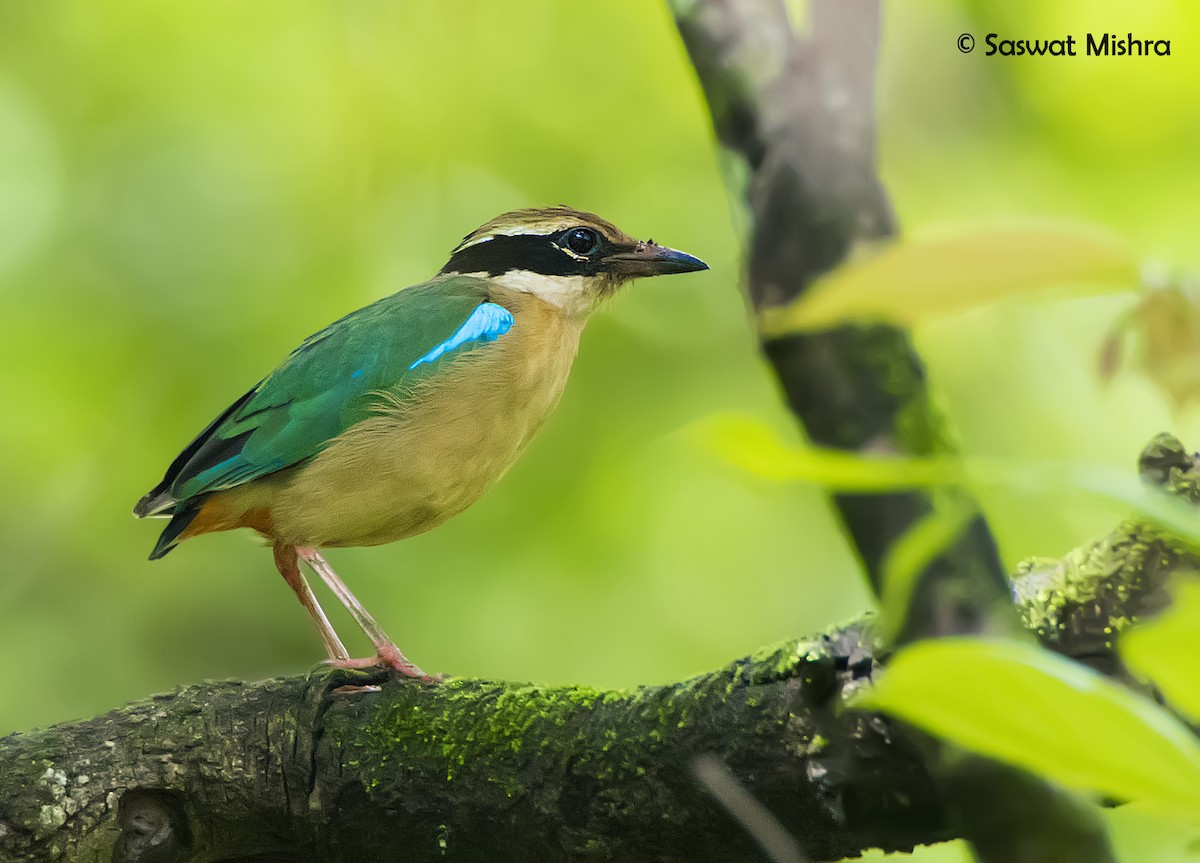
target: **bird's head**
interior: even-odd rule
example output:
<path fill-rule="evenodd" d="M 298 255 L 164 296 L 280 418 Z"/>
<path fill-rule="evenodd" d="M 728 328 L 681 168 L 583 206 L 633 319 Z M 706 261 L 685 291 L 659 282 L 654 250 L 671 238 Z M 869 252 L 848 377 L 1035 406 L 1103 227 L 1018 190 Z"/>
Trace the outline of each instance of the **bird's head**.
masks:
<path fill-rule="evenodd" d="M 686 253 L 630 237 L 609 222 L 593 214 L 560 206 L 509 212 L 494 219 L 467 235 L 454 251 L 440 273 L 471 275 L 490 279 L 507 288 L 531 293 L 562 308 L 569 315 L 585 315 L 629 280 L 638 277 L 706 270 L 707 264 Z"/>

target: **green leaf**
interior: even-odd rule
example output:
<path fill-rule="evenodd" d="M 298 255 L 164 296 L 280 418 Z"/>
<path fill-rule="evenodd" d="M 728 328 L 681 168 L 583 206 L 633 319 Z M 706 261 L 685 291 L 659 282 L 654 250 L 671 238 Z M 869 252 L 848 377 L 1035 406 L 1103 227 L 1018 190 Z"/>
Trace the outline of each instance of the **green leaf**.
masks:
<path fill-rule="evenodd" d="M 1187 728 L 1158 706 L 1079 664 L 1029 644 L 1009 641 L 958 638 L 920 641 L 897 652 L 877 685 L 854 699 L 853 708 L 883 711 L 965 748 L 1032 771 L 1067 786 L 1088 789 L 1125 800 L 1136 800 L 1200 821 L 1200 746 Z"/>
<path fill-rule="evenodd" d="M 1147 484 L 1132 474 L 1105 467 L 1074 464 L 1068 464 L 1059 469 L 1064 487 L 1076 489 L 1096 499 L 1127 507 L 1137 514 L 1165 529 L 1194 549 L 1200 548 L 1200 514 L 1195 506 L 1157 486 Z"/>
<path fill-rule="evenodd" d="M 1014 491 L 1024 491 L 1042 497 L 1050 495 L 1083 494 L 1118 511 L 1128 511 L 1158 525 L 1192 548 L 1200 548 L 1200 514 L 1195 506 L 1157 486 L 1149 485 L 1130 471 L 1119 470 L 1109 466 L 1083 463 L 1001 459 L 969 459 L 964 462 L 972 484 Z"/>
<path fill-rule="evenodd" d="M 933 510 L 914 524 L 891 544 L 883 563 L 883 583 L 881 633 L 885 641 L 890 643 L 898 635 L 907 619 L 912 593 L 920 574 L 933 559 L 956 541 L 979 511 L 968 496 L 957 494 L 935 494 L 935 505 Z"/>
<path fill-rule="evenodd" d="M 1139 625 L 1121 636 L 1119 643 L 1120 654 L 1127 666 L 1137 674 L 1153 682 L 1169 703 L 1194 720 L 1200 721 L 1200 581 L 1188 580 L 1176 585 L 1173 605 L 1156 619 Z"/>
<path fill-rule="evenodd" d="M 936 240 L 898 242 L 865 262 L 844 266 L 818 282 L 791 306 L 765 311 L 759 324 L 767 336 L 826 328 L 850 320 L 883 321 L 906 327 L 935 317 L 953 314 L 1008 297 L 1034 294 L 1054 289 L 1086 294 L 1133 290 L 1138 286 L 1138 265 L 1132 254 L 1112 239 L 1094 231 L 1033 226 L 975 232 Z"/>
<path fill-rule="evenodd" d="M 718 414 L 700 421 L 690 428 L 689 437 L 703 449 L 715 454 L 723 461 L 762 478 L 774 481 L 811 483 L 846 492 L 886 492 L 946 484 L 962 480 L 959 459 L 938 457 L 929 458 L 866 454 L 804 446 L 796 442 L 787 442 L 773 428 L 753 417 L 734 414 Z"/>
<path fill-rule="evenodd" d="M 1023 492 L 1039 497 L 1084 494 L 1121 512 L 1135 513 L 1159 525 L 1193 548 L 1200 548 L 1200 516 L 1196 507 L 1156 486 L 1149 486 L 1132 473 L 1095 464 L 953 456 L 911 457 L 889 454 L 858 453 L 805 446 L 799 441 L 785 441 L 779 433 L 756 417 L 721 413 L 692 425 L 689 436 L 700 446 L 730 464 L 771 481 L 812 483 L 840 492 L 879 493 L 949 485 Z"/>

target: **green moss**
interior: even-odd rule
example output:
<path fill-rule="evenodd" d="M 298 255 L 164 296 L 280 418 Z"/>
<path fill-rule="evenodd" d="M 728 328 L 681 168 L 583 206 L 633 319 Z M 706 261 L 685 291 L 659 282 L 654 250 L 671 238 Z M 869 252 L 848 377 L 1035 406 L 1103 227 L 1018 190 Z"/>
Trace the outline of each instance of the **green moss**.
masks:
<path fill-rule="evenodd" d="M 760 648 L 750 655 L 749 662 L 753 670 L 753 681 L 759 683 L 791 676 L 811 648 L 815 648 L 816 644 L 795 639 L 790 639 L 781 643 Z M 731 676 L 730 681 L 731 687 L 737 680 Z"/>
<path fill-rule="evenodd" d="M 1043 640 L 1054 641 L 1071 623 L 1075 614 L 1093 614 L 1096 608 L 1125 609 L 1136 592 L 1148 589 L 1145 580 L 1152 573 L 1200 565 L 1200 561 L 1184 550 L 1174 538 L 1160 529 L 1137 519 L 1128 519 L 1102 540 L 1075 549 L 1058 561 L 1030 558 L 1019 564 L 1013 584 L 1023 622 Z M 1103 631 L 1115 637 L 1135 622 L 1127 615 L 1114 610 L 1102 624 Z"/>
<path fill-rule="evenodd" d="M 369 772 L 368 789 L 379 793 L 403 781 L 406 772 L 444 776 L 446 783 L 472 782 L 494 796 L 513 797 L 527 793 L 524 765 L 537 763 L 540 771 L 561 770 L 604 780 L 644 777 L 662 750 L 682 735 L 690 735 L 729 705 L 740 712 L 751 699 L 761 711 L 745 714 L 755 722 L 777 723 L 784 716 L 763 695 L 758 686 L 801 674 L 801 664 L 828 655 L 821 641 L 792 640 L 763 650 L 719 672 L 668 686 L 625 691 L 575 687 L 545 687 L 450 680 L 434 690 L 421 691 L 422 705 L 415 704 L 416 692 L 405 687 L 394 687 L 379 700 L 367 723 L 364 747 L 352 757 Z"/>
<path fill-rule="evenodd" d="M 1180 441 L 1170 434 L 1162 433 L 1151 440 L 1139 456 L 1139 470 L 1143 478 L 1163 488 L 1169 493 L 1182 498 L 1194 504 L 1200 504 L 1200 473 L 1195 460 Z"/>
<path fill-rule="evenodd" d="M 949 425 L 941 411 L 936 406 L 922 384 L 920 389 L 912 392 L 896 413 L 893 434 L 902 452 L 917 455 L 935 455 L 955 452 L 956 448 L 950 436 Z"/>
<path fill-rule="evenodd" d="M 377 787 L 383 775 L 391 773 L 391 765 L 428 765 L 429 760 L 441 761 L 447 783 L 466 776 L 494 779 L 506 795 L 521 791 L 513 771 L 499 770 L 497 759 L 507 753 L 515 760 L 539 760 L 552 748 L 563 747 L 562 730 L 574 715 L 592 710 L 596 704 L 622 695 L 584 687 L 554 688 L 503 685 L 451 680 L 439 686 L 434 699 L 426 698 L 424 706 L 412 703 L 403 689 L 377 708 L 367 729 L 365 754 L 357 760 L 379 766 L 370 787 Z M 487 769 L 489 777 L 479 777 L 480 769 Z"/>
<path fill-rule="evenodd" d="M 950 427 L 943 412 L 934 402 L 922 368 L 914 363 L 912 348 L 907 334 L 895 328 L 880 325 L 861 329 L 864 360 L 872 370 L 872 378 L 880 382 L 896 405 L 891 421 L 891 435 L 899 451 L 911 455 L 929 455 L 951 453 L 957 450 L 950 433 Z"/>

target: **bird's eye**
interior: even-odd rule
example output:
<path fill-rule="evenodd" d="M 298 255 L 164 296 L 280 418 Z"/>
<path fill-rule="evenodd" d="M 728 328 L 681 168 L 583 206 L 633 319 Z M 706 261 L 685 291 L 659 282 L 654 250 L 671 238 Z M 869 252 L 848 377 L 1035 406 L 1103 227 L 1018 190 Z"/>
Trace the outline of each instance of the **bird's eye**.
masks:
<path fill-rule="evenodd" d="M 564 238 L 565 244 L 568 249 L 578 255 L 587 256 L 596 252 L 600 245 L 600 238 L 597 232 L 588 228 L 574 228 L 567 231 Z"/>

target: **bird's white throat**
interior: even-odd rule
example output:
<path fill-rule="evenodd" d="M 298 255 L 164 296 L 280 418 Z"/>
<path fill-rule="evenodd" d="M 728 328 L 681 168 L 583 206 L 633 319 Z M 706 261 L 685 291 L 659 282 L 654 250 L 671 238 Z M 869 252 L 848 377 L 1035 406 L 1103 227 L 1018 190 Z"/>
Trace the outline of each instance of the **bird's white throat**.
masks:
<path fill-rule="evenodd" d="M 577 275 L 546 275 L 527 270 L 515 269 L 495 276 L 490 276 L 486 273 L 470 273 L 466 275 L 487 279 L 507 289 L 531 294 L 563 310 L 570 317 L 586 315 L 594 307 L 596 296 L 589 283 L 595 278 Z"/>

